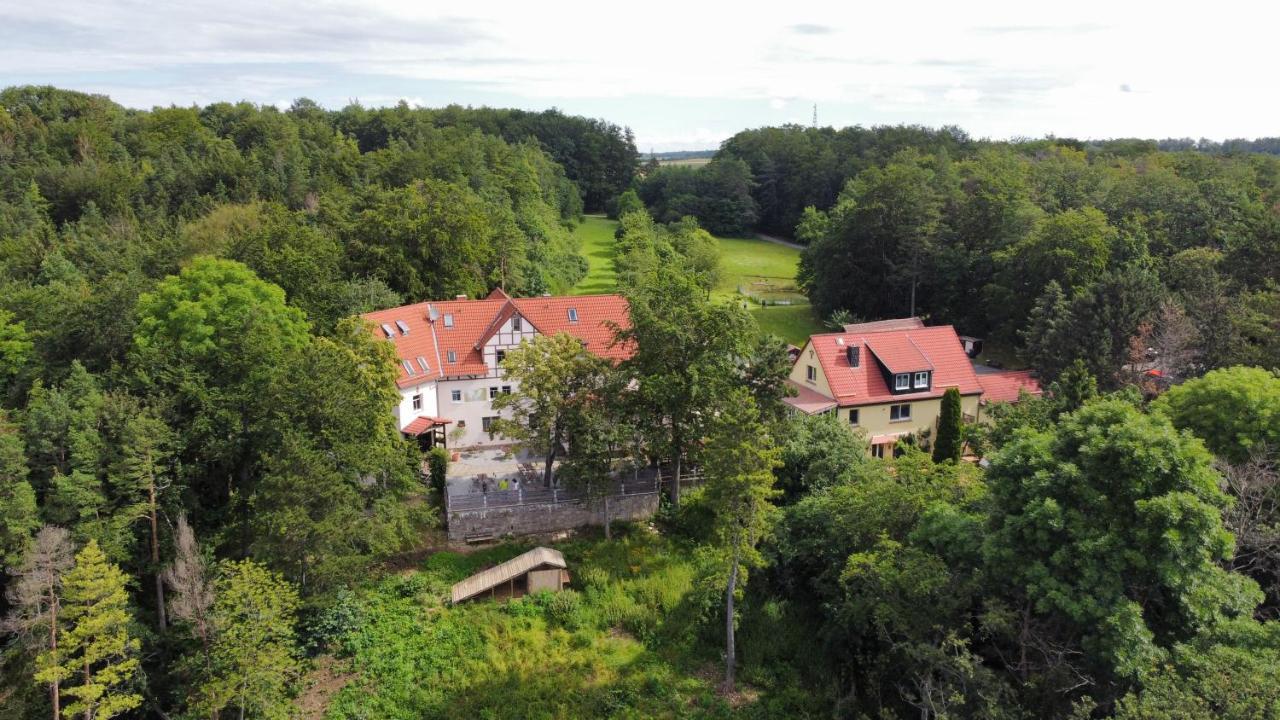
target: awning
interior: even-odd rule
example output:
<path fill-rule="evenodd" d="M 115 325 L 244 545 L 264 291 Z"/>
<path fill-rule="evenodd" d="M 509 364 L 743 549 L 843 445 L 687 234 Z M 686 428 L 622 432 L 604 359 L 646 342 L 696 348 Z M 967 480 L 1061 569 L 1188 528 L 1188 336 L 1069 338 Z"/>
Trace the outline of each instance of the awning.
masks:
<path fill-rule="evenodd" d="M 909 431 L 907 432 L 891 433 L 872 436 L 870 440 L 870 445 L 878 445 L 890 443 L 895 443 L 899 440 L 913 434 Z"/>
<path fill-rule="evenodd" d="M 435 427 L 451 424 L 452 420 L 442 418 L 426 416 L 420 416 L 412 421 L 400 431 L 404 434 L 414 436 L 418 436 Z"/>

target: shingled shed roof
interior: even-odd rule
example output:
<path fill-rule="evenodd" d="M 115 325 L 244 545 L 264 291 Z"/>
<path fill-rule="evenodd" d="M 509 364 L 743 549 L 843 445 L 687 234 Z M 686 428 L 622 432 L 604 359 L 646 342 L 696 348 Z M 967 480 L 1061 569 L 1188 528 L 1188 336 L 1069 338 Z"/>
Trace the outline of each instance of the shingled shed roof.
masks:
<path fill-rule="evenodd" d="M 480 572 L 452 586 L 452 603 L 459 603 L 542 567 L 549 567 L 567 569 L 567 565 L 561 552 L 547 547 L 538 547 L 498 565 Z"/>

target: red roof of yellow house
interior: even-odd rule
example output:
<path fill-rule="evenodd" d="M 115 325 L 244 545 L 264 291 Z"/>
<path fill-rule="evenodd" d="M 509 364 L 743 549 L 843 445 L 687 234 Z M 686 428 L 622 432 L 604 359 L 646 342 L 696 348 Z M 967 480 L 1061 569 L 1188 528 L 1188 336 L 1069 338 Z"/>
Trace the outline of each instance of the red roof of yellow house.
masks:
<path fill-rule="evenodd" d="M 810 342 L 835 400 L 843 407 L 927 399 L 941 396 L 947 388 L 956 387 L 962 395 L 980 394 L 982 390 L 971 363 L 951 325 L 868 332 L 819 334 L 811 336 Z M 932 380 L 929 389 L 916 392 L 893 393 L 888 385 L 879 364 L 883 364 L 891 374 L 932 371 Z M 858 347 L 859 360 L 858 367 L 851 367 L 848 358 L 849 347 Z"/>
<path fill-rule="evenodd" d="M 373 324 L 375 335 L 393 342 L 401 362 L 399 386 L 408 387 L 430 379 L 487 374 L 482 348 L 506 319 L 517 313 L 540 333 L 549 335 L 566 332 L 582 340 L 587 349 L 600 356 L 619 362 L 633 354 L 630 346 L 613 344 L 613 326 L 627 327 L 629 323 L 629 305 L 621 295 L 591 295 L 564 297 L 511 298 L 502 290 L 495 290 L 487 298 L 478 300 L 460 299 L 417 303 L 368 313 L 362 317 Z"/>
<path fill-rule="evenodd" d="M 982 401 L 987 402 L 1016 402 L 1019 398 L 1020 392 L 1024 391 L 1033 396 L 1042 395 L 1042 390 L 1037 380 L 1032 376 L 1030 371 L 1020 370 L 1003 370 L 996 372 L 987 372 L 976 375 L 982 388 Z"/>

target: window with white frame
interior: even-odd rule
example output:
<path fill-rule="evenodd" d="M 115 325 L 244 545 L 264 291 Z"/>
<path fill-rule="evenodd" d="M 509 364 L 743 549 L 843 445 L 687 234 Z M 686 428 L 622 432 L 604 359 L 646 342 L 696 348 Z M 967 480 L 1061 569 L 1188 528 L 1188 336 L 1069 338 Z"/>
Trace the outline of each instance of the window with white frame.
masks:
<path fill-rule="evenodd" d="M 455 403 L 462 401 L 462 394 L 461 390 L 455 389 L 451 391 L 451 401 Z"/>
<path fill-rule="evenodd" d="M 456 351 L 451 349 L 447 351 L 447 363 L 457 363 L 457 358 Z"/>
<path fill-rule="evenodd" d="M 812 382 L 816 382 L 816 369 L 813 365 L 808 365 L 806 371 L 806 377 L 807 381 Z"/>
<path fill-rule="evenodd" d="M 522 320 L 520 316 L 513 316 L 511 320 L 512 332 L 522 332 Z"/>
<path fill-rule="evenodd" d="M 911 376 L 907 373 L 895 375 L 895 390 L 901 391 L 902 390 L 909 390 L 911 386 L 910 384 Z"/>
<path fill-rule="evenodd" d="M 884 444 L 871 445 L 871 453 L 873 457 L 883 459 L 885 455 L 885 449 L 888 444 Z"/>
<path fill-rule="evenodd" d="M 568 319 L 570 323 L 578 323 L 578 313 L 576 308 L 568 308 Z"/>
<path fill-rule="evenodd" d="M 929 372 L 917 372 L 914 376 L 914 389 L 924 389 L 928 387 L 929 383 Z"/>
<path fill-rule="evenodd" d="M 416 394 L 412 396 L 412 410 L 422 410 L 422 402 L 423 398 L 421 394 Z"/>
<path fill-rule="evenodd" d="M 492 416 L 482 417 L 482 431 L 486 433 L 492 433 L 492 423 L 499 418 Z"/>
<path fill-rule="evenodd" d="M 444 314 L 443 319 L 445 328 L 450 328 L 454 327 L 454 316 L 451 314 Z"/>
<path fill-rule="evenodd" d="M 900 405 L 892 405 L 890 408 L 890 418 L 891 422 L 897 422 L 911 420 L 911 404 L 902 404 Z"/>
<path fill-rule="evenodd" d="M 493 400 L 492 399 L 496 398 L 499 392 L 499 388 L 496 386 L 492 386 L 488 388 L 489 392 L 489 399 Z"/>
<path fill-rule="evenodd" d="M 512 390 L 512 386 L 508 385 L 503 385 L 501 389 L 502 394 L 511 394 Z"/>

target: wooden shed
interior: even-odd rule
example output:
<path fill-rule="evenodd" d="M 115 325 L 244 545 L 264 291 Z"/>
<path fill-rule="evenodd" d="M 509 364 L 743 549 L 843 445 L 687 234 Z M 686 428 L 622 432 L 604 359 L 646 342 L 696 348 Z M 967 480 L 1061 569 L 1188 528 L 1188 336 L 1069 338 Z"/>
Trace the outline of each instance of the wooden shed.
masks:
<path fill-rule="evenodd" d="M 561 552 L 550 548 L 538 547 L 500 564 L 477 573 L 452 586 L 452 600 L 454 604 L 478 597 L 503 598 L 513 598 L 544 590 L 558 592 L 570 581 L 566 562 Z"/>

